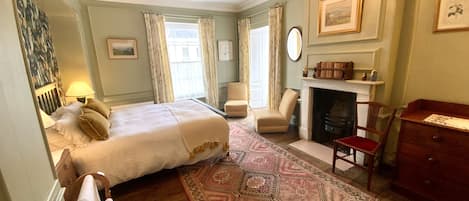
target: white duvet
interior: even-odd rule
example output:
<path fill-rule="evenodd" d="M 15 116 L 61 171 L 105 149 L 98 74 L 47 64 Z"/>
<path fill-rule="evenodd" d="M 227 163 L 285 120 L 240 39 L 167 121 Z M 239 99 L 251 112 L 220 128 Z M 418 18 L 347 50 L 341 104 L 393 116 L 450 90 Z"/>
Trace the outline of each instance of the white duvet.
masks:
<path fill-rule="evenodd" d="M 203 106 L 192 101 L 182 101 L 170 104 L 150 104 L 125 107 L 113 110 L 110 119 L 111 123 L 110 138 L 104 141 L 96 141 L 83 148 L 76 149 L 71 152 L 74 165 L 79 174 L 101 171 L 109 178 L 111 186 L 164 169 L 168 169 L 183 165 L 193 164 L 199 161 L 224 154 L 223 145 L 228 143 L 229 128 L 226 121 L 221 117 Z M 216 142 L 217 146 L 208 149 L 191 157 L 190 153 L 194 146 L 201 145 L 207 142 Z"/>

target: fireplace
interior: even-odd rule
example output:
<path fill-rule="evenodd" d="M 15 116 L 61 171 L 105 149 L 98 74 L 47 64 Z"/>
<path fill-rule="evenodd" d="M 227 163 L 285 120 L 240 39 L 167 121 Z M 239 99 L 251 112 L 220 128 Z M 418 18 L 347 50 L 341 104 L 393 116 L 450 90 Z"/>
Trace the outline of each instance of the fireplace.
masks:
<path fill-rule="evenodd" d="M 338 137 L 342 133 L 341 129 L 349 129 L 350 120 L 346 120 L 341 116 L 354 116 L 354 120 L 358 118 L 358 125 L 366 125 L 368 110 L 368 106 L 360 105 L 355 111 L 354 103 L 358 101 L 373 101 L 375 98 L 376 88 L 385 83 L 382 81 L 372 81 L 350 80 L 343 81 L 337 80 L 332 80 L 309 78 L 303 78 L 303 84 L 301 92 L 301 114 L 299 131 L 301 140 L 296 142 L 292 146 L 304 151 L 309 154 L 326 162 L 332 164 L 332 148 L 321 143 L 328 144 L 322 140 L 330 141 L 328 136 L 318 137 L 316 129 L 323 129 L 327 132 L 334 132 L 332 138 Z M 346 96 L 338 99 L 349 103 L 335 103 L 330 99 L 322 100 L 316 96 L 324 90 L 331 92 L 332 94 L 339 93 L 346 93 Z M 323 116 L 324 117 L 322 121 L 314 121 L 315 113 L 317 118 L 322 116 L 317 114 L 317 110 L 322 110 Z M 357 161 L 363 161 L 363 156 L 357 153 Z M 346 125 L 340 129 L 335 128 L 335 124 Z M 360 130 L 357 134 L 360 136 L 365 136 L 365 133 Z M 325 126 L 325 123 L 333 124 Z M 353 108 L 351 109 L 340 109 L 342 108 Z M 324 103 L 314 103 L 318 101 Z M 327 118 L 327 123 L 323 120 Z M 329 120 L 335 120 L 330 123 Z"/>
<path fill-rule="evenodd" d="M 303 78 L 303 84 L 301 96 L 302 97 L 301 104 L 300 133 L 300 138 L 305 140 L 314 141 L 313 136 L 313 130 L 319 126 L 313 121 L 315 110 L 323 108 L 325 106 L 317 106 L 318 108 L 313 107 L 315 105 L 315 91 L 327 90 L 344 93 L 354 94 L 353 96 L 349 96 L 349 98 L 355 97 L 354 103 L 357 101 L 374 101 L 375 95 L 376 87 L 385 83 L 382 81 L 367 81 L 349 80 L 345 81 L 329 80 L 309 78 Z M 359 106 L 355 112 L 360 125 L 366 125 L 368 109 L 368 106 Z M 358 136 L 363 136 L 366 134 L 359 131 Z M 332 104 L 327 99 L 326 104 Z M 354 106 L 350 107 L 354 109 Z"/>
<path fill-rule="evenodd" d="M 355 118 L 356 116 L 355 111 L 356 93 L 339 91 L 319 88 L 313 88 L 313 114 L 312 123 L 314 126 L 311 133 L 313 141 L 326 145 L 331 145 L 334 139 L 340 138 L 352 135 Z"/>

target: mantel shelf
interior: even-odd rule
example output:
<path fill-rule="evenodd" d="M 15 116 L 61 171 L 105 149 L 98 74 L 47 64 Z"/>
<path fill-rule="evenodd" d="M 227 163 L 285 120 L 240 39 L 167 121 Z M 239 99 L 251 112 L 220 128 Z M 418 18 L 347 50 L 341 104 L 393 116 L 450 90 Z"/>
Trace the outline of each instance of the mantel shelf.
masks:
<path fill-rule="evenodd" d="M 302 80 L 309 81 L 330 81 L 343 82 L 353 84 L 357 84 L 368 85 L 373 86 L 382 85 L 386 82 L 382 81 L 371 81 L 353 80 L 342 80 L 324 79 L 318 79 L 310 77 L 303 77 Z"/>

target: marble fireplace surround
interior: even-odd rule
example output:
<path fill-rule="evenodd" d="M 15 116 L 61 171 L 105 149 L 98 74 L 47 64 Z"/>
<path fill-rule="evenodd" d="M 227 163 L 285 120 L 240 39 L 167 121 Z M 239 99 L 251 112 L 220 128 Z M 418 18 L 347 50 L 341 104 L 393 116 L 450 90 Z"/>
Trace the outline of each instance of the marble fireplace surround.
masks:
<path fill-rule="evenodd" d="M 372 81 L 350 80 L 342 81 L 344 80 L 331 80 L 321 79 L 307 78 L 303 78 L 303 84 L 301 92 L 301 119 L 299 131 L 301 139 L 308 140 L 312 140 L 312 129 L 314 125 L 312 121 L 313 107 L 313 92 L 314 88 L 318 88 L 355 93 L 357 93 L 356 101 L 373 101 L 375 98 L 375 93 L 377 85 L 383 85 L 385 81 Z M 358 117 L 360 125 L 366 125 L 367 106 L 359 106 L 358 111 Z"/>
<path fill-rule="evenodd" d="M 332 80 L 309 78 L 303 78 L 303 85 L 301 91 L 301 117 L 299 130 L 300 140 L 289 145 L 292 147 L 298 149 L 306 153 L 327 163 L 332 164 L 332 148 L 326 146 L 312 141 L 313 115 L 313 96 L 314 88 L 318 88 L 355 93 L 356 93 L 356 101 L 375 101 L 375 94 L 377 86 L 384 84 L 384 81 L 372 81 L 350 80 L 342 81 L 344 80 Z M 361 105 L 358 109 L 358 117 L 360 125 L 365 125 L 366 123 L 368 108 L 369 107 Z M 344 171 L 352 167 L 351 165 L 342 161 L 337 161 L 337 168 L 338 168 Z M 363 162 L 363 155 L 359 152 L 357 155 L 357 160 Z M 358 135 L 364 137 L 365 133 L 359 131 Z"/>

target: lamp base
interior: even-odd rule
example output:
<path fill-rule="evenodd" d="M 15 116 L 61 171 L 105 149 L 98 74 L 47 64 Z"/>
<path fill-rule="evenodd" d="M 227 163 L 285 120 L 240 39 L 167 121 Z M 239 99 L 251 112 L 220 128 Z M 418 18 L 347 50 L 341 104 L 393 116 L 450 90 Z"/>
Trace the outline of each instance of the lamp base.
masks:
<path fill-rule="evenodd" d="M 82 103 L 85 103 L 86 101 L 86 97 L 78 97 L 76 98 L 77 100 L 78 101 Z"/>

